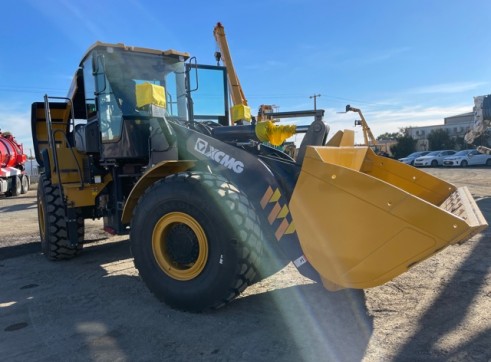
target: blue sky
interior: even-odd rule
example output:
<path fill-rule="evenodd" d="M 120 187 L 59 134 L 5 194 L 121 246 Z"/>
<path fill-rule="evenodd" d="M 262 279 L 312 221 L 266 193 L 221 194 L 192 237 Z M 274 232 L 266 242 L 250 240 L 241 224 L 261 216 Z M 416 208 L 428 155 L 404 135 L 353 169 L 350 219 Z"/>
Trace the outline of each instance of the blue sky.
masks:
<path fill-rule="evenodd" d="M 317 106 L 326 110 L 326 121 L 333 131 L 345 128 L 353 129 L 354 113 L 338 114 L 348 103 L 362 110 L 374 134 L 397 131 L 401 127 L 444 123 L 442 118 L 473 110 L 473 96 L 490 94 L 491 56 L 489 21 L 491 2 L 484 0 L 451 1 L 435 0 L 365 1 L 291 0 L 205 1 L 129 0 L 15 0 L 3 4 L 0 20 L 0 129 L 12 131 L 27 149 L 31 148 L 30 121 L 30 104 L 42 100 L 43 95 L 65 96 L 74 73 L 86 49 L 97 40 L 160 49 L 171 48 L 188 52 L 197 57 L 199 63 L 215 64 L 214 53 L 217 48 L 211 31 L 218 20 L 224 25 L 235 65 L 246 96 L 254 114 L 260 104 L 276 104 L 281 111 L 311 109 L 314 101 L 308 97 L 318 93 Z M 362 140 L 361 129 L 357 128 L 357 140 Z"/>

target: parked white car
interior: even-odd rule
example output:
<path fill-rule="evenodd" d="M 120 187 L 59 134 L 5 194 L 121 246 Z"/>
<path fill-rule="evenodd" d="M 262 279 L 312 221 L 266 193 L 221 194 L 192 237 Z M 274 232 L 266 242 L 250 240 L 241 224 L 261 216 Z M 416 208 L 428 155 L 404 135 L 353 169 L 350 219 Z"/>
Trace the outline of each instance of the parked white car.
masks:
<path fill-rule="evenodd" d="M 414 162 L 414 166 L 419 167 L 435 167 L 443 165 L 443 159 L 456 153 L 456 151 L 452 150 L 441 150 L 439 151 L 433 151 L 424 156 L 416 158 Z"/>
<path fill-rule="evenodd" d="M 416 158 L 421 157 L 426 155 L 431 152 L 429 151 L 421 151 L 417 152 L 414 152 L 405 157 L 398 159 L 399 161 L 404 163 L 406 164 L 413 165 Z"/>
<path fill-rule="evenodd" d="M 491 155 L 484 154 L 480 153 L 475 149 L 470 149 L 464 150 L 458 152 L 451 156 L 444 158 L 443 163 L 444 166 L 455 167 L 463 167 L 479 165 L 484 165 L 491 166 Z"/>

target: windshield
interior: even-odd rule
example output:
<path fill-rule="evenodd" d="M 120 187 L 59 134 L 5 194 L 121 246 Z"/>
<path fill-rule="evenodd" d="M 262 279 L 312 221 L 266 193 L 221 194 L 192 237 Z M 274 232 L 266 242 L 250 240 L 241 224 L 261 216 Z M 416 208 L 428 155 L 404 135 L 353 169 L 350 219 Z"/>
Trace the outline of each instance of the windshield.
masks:
<path fill-rule="evenodd" d="M 185 109 L 184 62 L 179 61 L 174 58 L 153 54 L 137 53 L 127 52 L 117 49 L 112 52 L 108 52 L 104 54 L 104 67 L 107 79 L 112 89 L 114 95 L 120 103 L 124 114 L 134 114 L 139 112 L 135 109 L 136 102 L 135 95 L 135 86 L 146 82 L 164 87 L 167 103 L 166 108 L 170 115 L 181 116 L 185 116 Z"/>
<path fill-rule="evenodd" d="M 434 151 L 429 153 L 425 156 L 437 156 L 439 155 L 441 151 Z"/>
<path fill-rule="evenodd" d="M 150 93 L 147 97 L 152 98 L 155 89 L 162 93 L 160 98 L 166 98 L 158 104 L 164 109 L 167 116 L 172 116 L 187 120 L 187 107 L 185 85 L 185 64 L 175 57 L 153 54 L 132 52 L 111 48 L 94 51 L 94 72 L 96 79 L 96 90 L 99 101 L 99 114 L 103 139 L 110 140 L 120 138 L 123 118 L 131 118 L 148 116 L 147 108 L 137 105 L 136 87 L 146 82 L 159 87 L 150 89 Z"/>
<path fill-rule="evenodd" d="M 473 151 L 471 150 L 462 150 L 454 154 L 454 156 L 466 156 L 471 152 Z"/>

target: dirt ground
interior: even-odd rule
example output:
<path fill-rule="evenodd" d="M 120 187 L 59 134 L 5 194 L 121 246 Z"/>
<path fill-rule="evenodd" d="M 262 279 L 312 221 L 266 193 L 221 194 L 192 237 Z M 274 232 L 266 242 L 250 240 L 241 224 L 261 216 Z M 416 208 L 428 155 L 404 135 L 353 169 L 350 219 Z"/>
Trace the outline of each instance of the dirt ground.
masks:
<path fill-rule="evenodd" d="M 67 262 L 48 262 L 40 252 L 36 207 L 36 191 L 17 198 L 0 198 L 0 360 L 6 361 L 318 361 L 491 361 L 491 246 L 489 229 L 462 245 L 451 246 L 439 254 L 417 265 L 407 273 L 382 286 L 358 292 L 348 291 L 331 293 L 299 275 L 291 265 L 264 281 L 248 288 L 242 296 L 225 308 L 210 314 L 192 314 L 175 311 L 158 302 L 145 287 L 133 265 L 127 237 L 110 237 L 101 231 L 100 221 L 87 221 L 86 238 L 91 240 L 80 257 Z M 467 185 L 476 199 L 487 220 L 491 222 L 491 169 L 428 169 L 427 171 L 458 185 Z"/>

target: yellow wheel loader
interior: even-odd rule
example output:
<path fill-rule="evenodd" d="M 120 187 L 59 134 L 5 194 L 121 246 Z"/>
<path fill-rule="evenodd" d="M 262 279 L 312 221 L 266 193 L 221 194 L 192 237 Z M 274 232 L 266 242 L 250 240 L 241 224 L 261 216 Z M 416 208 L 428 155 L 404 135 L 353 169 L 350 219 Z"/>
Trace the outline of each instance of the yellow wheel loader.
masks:
<path fill-rule="evenodd" d="M 385 283 L 450 244 L 463 241 L 484 228 L 487 223 L 466 188 L 460 189 L 410 166 L 376 155 L 367 147 L 353 147 L 353 132 L 339 132 L 327 142 L 328 127 L 323 120 L 323 110 L 282 112 L 274 118 L 311 117 L 312 123 L 304 128 L 264 123 L 230 126 L 226 69 L 220 66 L 200 65 L 186 53 L 170 50 L 165 51 L 96 42 L 82 58 L 67 97 L 44 97 L 44 101 L 32 103 L 32 130 L 36 159 L 42 169 L 38 193 L 39 228 L 43 253 L 51 260 L 70 259 L 83 251 L 85 219 L 103 218 L 105 231 L 114 234 L 128 234 L 135 265 L 145 283 L 158 298 L 177 309 L 192 311 L 216 309 L 230 302 L 250 284 L 266 275 L 265 271 L 279 254 L 294 264 L 300 273 L 333 290 L 344 288 L 368 288 Z M 295 159 L 266 143 L 279 143 L 294 132 L 305 134 Z"/>

